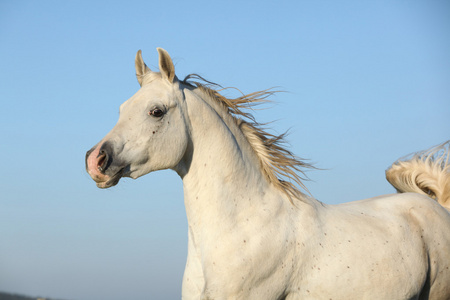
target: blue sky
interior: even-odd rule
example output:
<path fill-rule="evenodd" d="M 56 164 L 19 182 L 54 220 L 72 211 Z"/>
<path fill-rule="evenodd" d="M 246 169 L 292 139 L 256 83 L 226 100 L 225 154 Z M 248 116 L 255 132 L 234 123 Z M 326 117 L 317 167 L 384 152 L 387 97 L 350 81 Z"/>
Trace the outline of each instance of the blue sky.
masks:
<path fill-rule="evenodd" d="M 118 117 L 118 106 L 138 90 L 134 67 L 134 57 L 137 50 L 142 48 L 145 61 L 154 70 L 157 65 L 156 47 L 164 47 L 175 61 L 178 78 L 194 72 L 224 86 L 234 86 L 247 93 L 276 86 L 286 91 L 273 97 L 275 103 L 254 114 L 262 122 L 277 121 L 270 125 L 276 134 L 291 129 L 288 138 L 292 151 L 326 170 L 308 172 L 312 180 L 306 183 L 312 194 L 323 202 L 335 204 L 394 192 L 384 178 L 384 170 L 399 157 L 440 143 L 450 138 L 450 3 L 446 1 L 119 1 L 7 1 L 0 2 L 0 140 L 1 167 L 0 182 L 0 290 L 25 294 L 77 300 L 179 299 L 186 254 L 187 226 L 182 195 L 182 182 L 173 171 L 155 172 L 137 180 L 122 180 L 118 186 L 108 190 L 99 190 L 84 170 L 84 153 L 101 139 L 114 125 Z"/>

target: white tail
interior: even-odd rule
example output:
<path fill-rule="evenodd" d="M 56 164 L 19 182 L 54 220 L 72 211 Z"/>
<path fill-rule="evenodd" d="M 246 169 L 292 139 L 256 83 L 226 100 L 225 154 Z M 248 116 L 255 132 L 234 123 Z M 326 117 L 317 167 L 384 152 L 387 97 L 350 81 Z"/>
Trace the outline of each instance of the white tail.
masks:
<path fill-rule="evenodd" d="M 394 163 L 386 172 L 386 179 L 396 188 L 398 192 L 413 192 L 427 195 L 437 201 L 448 210 L 450 210 L 450 140 L 442 144 L 427 150 L 419 152 L 401 159 Z"/>

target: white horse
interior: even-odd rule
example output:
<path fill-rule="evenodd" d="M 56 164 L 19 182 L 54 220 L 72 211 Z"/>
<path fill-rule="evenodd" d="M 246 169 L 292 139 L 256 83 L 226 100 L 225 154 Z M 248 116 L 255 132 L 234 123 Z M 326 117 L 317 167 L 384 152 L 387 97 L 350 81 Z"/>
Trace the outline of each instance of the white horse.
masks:
<path fill-rule="evenodd" d="M 267 134 L 244 108 L 268 96 L 270 91 L 259 92 L 233 99 L 228 99 L 215 90 L 216 86 L 193 74 L 182 81 L 176 78 L 173 62 L 165 50 L 158 48 L 160 72 L 153 72 L 145 64 L 139 50 L 135 62 L 137 78 L 142 88 L 121 106 L 118 124 L 86 154 L 86 169 L 99 188 L 108 188 L 118 183 L 121 177 L 137 178 L 150 172 L 163 169 L 174 169 L 183 180 L 185 204 L 189 228 L 188 237 L 188 254 L 182 289 L 182 299 L 450 299 L 450 214 L 440 203 L 450 209 L 450 175 L 448 143 L 433 151 L 421 153 L 406 161 L 396 163 L 387 173 L 389 179 L 400 192 L 411 191 L 416 192 L 388 195 L 335 206 L 324 204 L 299 191 L 301 169 L 308 166 L 280 145 L 284 137 Z"/>

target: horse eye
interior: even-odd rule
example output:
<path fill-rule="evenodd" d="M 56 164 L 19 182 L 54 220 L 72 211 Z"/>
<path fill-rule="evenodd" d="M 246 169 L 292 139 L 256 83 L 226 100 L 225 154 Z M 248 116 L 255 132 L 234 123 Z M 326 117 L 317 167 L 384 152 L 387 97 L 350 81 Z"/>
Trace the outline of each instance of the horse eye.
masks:
<path fill-rule="evenodd" d="M 148 114 L 154 117 L 160 118 L 161 117 L 164 115 L 164 111 L 158 108 L 155 108 L 151 110 Z"/>

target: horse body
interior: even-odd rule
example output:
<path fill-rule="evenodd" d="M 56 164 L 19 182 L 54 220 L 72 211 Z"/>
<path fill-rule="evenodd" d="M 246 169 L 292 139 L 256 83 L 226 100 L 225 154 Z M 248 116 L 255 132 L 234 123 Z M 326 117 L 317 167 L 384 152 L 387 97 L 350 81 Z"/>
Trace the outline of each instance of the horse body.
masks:
<path fill-rule="evenodd" d="M 239 107 L 216 99 L 212 90 L 177 80 L 170 56 L 160 48 L 160 73 L 151 72 L 143 61 L 139 51 L 136 60 L 136 70 L 141 90 L 122 105 L 118 125 L 86 154 L 86 168 L 99 187 L 105 188 L 114 185 L 124 176 L 136 178 L 152 171 L 169 168 L 175 170 L 183 180 L 184 196 L 189 229 L 188 253 L 182 291 L 183 299 L 450 299 L 450 213 L 435 201 L 423 195 L 408 193 L 384 196 L 334 206 L 326 205 L 291 188 L 289 184 L 274 177 L 273 164 L 277 164 L 282 174 L 292 178 L 283 166 L 297 161 L 284 156 L 290 153 L 277 146 L 278 139 L 262 134 L 257 128 L 231 114 L 230 110 L 240 113 Z"/>
<path fill-rule="evenodd" d="M 437 204 L 425 196 L 414 194 L 402 194 L 379 197 L 335 206 L 327 206 L 318 215 L 323 224 L 316 234 L 319 238 L 315 242 L 311 250 L 316 252 L 306 260 L 301 258 L 311 266 L 311 271 L 303 283 L 312 283 L 313 287 L 299 299 L 308 298 L 307 294 L 315 292 L 310 299 L 419 299 L 419 295 L 429 294 L 431 299 L 447 299 L 450 291 L 448 284 L 450 260 L 448 251 L 450 243 L 450 237 L 445 230 L 450 224 L 448 213 Z M 429 281 L 433 282 L 433 290 L 427 291 Z M 342 289 L 336 290 L 336 286 L 342 286 Z M 438 268 L 441 273 L 437 278 Z"/>
<path fill-rule="evenodd" d="M 185 184 L 190 235 L 188 260 L 183 285 L 183 295 L 185 299 L 287 299 L 419 299 L 419 295 L 429 293 L 431 299 L 447 299 L 450 292 L 448 283 L 450 260 L 449 254 L 450 238 L 445 229 L 450 227 L 448 213 L 433 200 L 419 194 L 402 194 L 376 198 L 335 206 L 322 205 L 316 202 L 292 205 L 285 199 L 274 201 L 273 194 L 267 193 L 267 202 L 262 194 L 252 198 L 253 193 L 232 195 L 225 190 L 222 198 L 217 190 L 217 197 L 189 197 L 189 190 Z M 217 203 L 221 208 L 212 208 L 207 203 L 218 199 L 230 204 L 241 203 L 239 209 L 233 213 L 231 209 L 224 209 L 224 203 Z M 262 203 L 257 205 L 251 204 L 251 200 Z M 433 282 L 431 291 L 429 282 Z M 242 203 L 248 204 L 244 209 Z"/>

